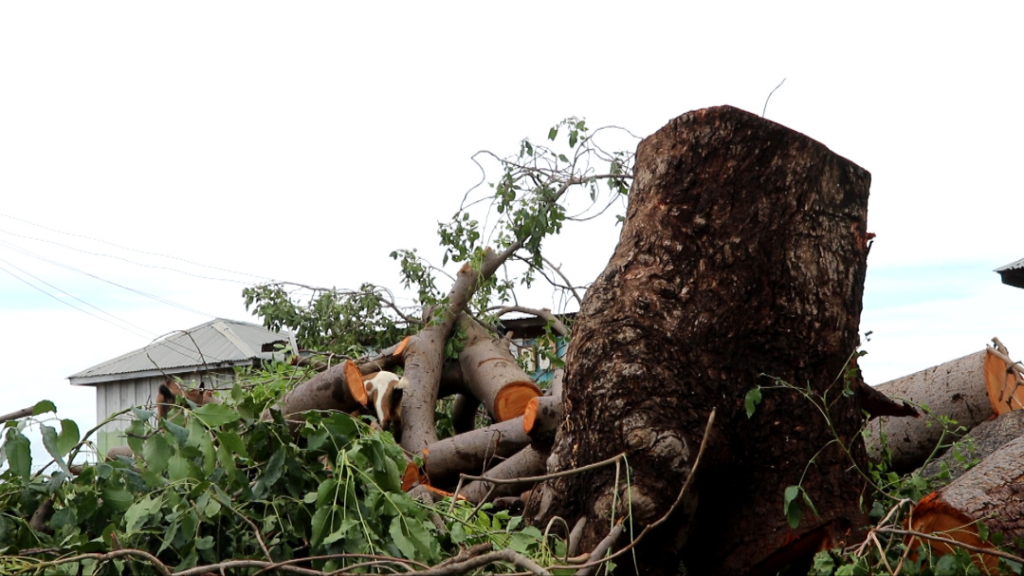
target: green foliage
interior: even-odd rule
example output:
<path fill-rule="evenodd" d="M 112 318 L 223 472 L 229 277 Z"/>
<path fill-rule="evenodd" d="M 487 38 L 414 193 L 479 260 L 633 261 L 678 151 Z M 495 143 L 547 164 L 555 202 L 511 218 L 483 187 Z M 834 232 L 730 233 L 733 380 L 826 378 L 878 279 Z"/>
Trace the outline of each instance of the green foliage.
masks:
<path fill-rule="evenodd" d="M 501 252 L 514 247 L 511 260 L 527 264 L 521 272 L 481 279 L 472 292 L 469 312 L 488 321 L 487 316 L 494 304 L 517 301 L 515 291 L 518 286 L 530 287 L 546 265 L 542 253 L 545 239 L 560 233 L 568 221 L 589 219 L 622 202 L 630 187 L 633 153 L 604 151 L 594 139 L 603 129 L 593 130 L 580 118 L 567 118 L 547 131 L 548 141 L 542 144 L 523 139 L 516 154 L 502 157 L 486 152 L 478 154 L 497 162 L 496 177 L 486 189 L 481 186 L 470 191 L 450 220 L 438 224 L 438 239 L 443 250 L 442 267 L 454 262 L 479 270 L 488 249 Z M 416 296 L 410 306 L 400 308 L 389 291 L 366 283 L 355 291 L 310 287 L 288 283 L 265 284 L 244 289 L 245 306 L 263 319 L 264 325 L 272 329 L 286 328 L 296 331 L 299 347 L 355 357 L 391 345 L 420 328 L 422 316 L 447 305 L 446 292 L 438 288 L 436 269 L 413 249 L 396 249 L 389 254 L 399 264 L 402 287 Z M 480 190 L 487 190 L 482 197 L 470 197 Z M 583 191 L 584 198 L 577 200 L 575 191 Z M 570 216 L 570 205 L 577 212 Z"/>
<path fill-rule="evenodd" d="M 869 516 L 875 525 L 868 530 L 867 540 L 861 546 L 817 552 L 808 574 L 824 576 L 846 576 L 894 573 L 927 576 L 973 574 L 983 574 L 968 550 L 958 547 L 953 554 L 939 555 L 934 554 L 926 537 L 918 537 L 924 544 L 909 545 L 904 523 L 914 504 L 932 492 L 935 486 L 917 472 L 901 475 L 891 469 L 892 455 L 882 437 L 882 462 L 870 463 L 866 471 L 857 465 L 849 446 L 842 445 L 837 435 L 828 443 L 838 443 L 850 458 L 851 472 L 863 475 L 871 491 Z M 810 387 L 800 388 L 774 377 L 772 386 L 757 386 L 746 393 L 745 406 L 748 419 L 754 415 L 764 393 L 778 388 L 798 392 L 804 400 L 812 403 L 831 428 L 830 407 L 836 396 L 830 397 L 827 391 L 819 396 Z M 933 459 L 947 449 L 954 449 L 955 458 L 969 466 L 975 463 L 970 440 L 954 444 L 949 439 L 962 436 L 967 430 L 947 417 L 940 416 L 935 419 L 942 428 L 942 434 L 928 461 Z M 799 527 L 804 506 L 817 515 L 813 502 L 801 485 L 789 485 L 782 494 L 783 511 L 791 528 Z M 982 540 L 998 546 L 1002 543 L 1002 534 L 991 534 L 984 524 L 979 523 L 976 528 Z M 859 376 L 855 367 L 849 367 L 842 376 L 842 397 L 851 394 L 850 382 Z M 1023 564 L 1000 558 L 1000 574 L 1022 574 Z M 925 412 L 932 415 L 926 406 L 918 406 Z"/>
<path fill-rule="evenodd" d="M 273 283 L 246 288 L 242 291 L 246 307 L 262 318 L 265 326 L 273 330 L 284 328 L 294 331 L 300 348 L 341 354 L 355 357 L 392 345 L 416 330 L 417 325 L 393 306 L 393 299 L 385 289 L 368 284 L 362 285 L 359 290 L 348 292 L 335 289 L 313 288 L 282 283 Z M 295 297 L 288 287 L 304 292 L 305 298 Z"/>
<path fill-rule="evenodd" d="M 137 457 L 87 465 L 75 476 L 66 471 L 85 441 L 74 422 L 59 419 L 59 427 L 42 423 L 43 443 L 58 465 L 33 474 L 30 441 L 21 431 L 30 421 L 6 423 L 0 458 L 8 464 L 0 475 L 0 574 L 109 574 L 153 572 L 152 564 L 136 555 L 102 559 L 99 555 L 122 549 L 146 551 L 172 570 L 212 565 L 231 558 L 278 562 L 310 558 L 301 565 L 328 572 L 366 561 L 366 554 L 435 565 L 468 543 L 488 542 L 549 561 L 565 547 L 560 541 L 552 550 L 536 528 L 520 526 L 521 518 L 475 510 L 463 501 L 430 506 L 408 496 L 400 487 L 407 460 L 393 438 L 344 413 L 310 412 L 294 433 L 276 412 L 264 420 L 259 416 L 283 394 L 289 381 L 304 379 L 306 373 L 295 367 L 274 364 L 269 370 L 243 374 L 223 403 L 192 408 L 184 406 L 169 419 L 157 421 L 152 410 L 138 408 L 126 433 Z M 54 506 L 44 531 L 33 529 L 27 520 L 49 498 Z M 31 555 L 18 555 L 27 548 L 40 551 Z M 512 565 L 487 570 L 513 570 Z M 71 561 L 66 557 L 93 554 Z"/>

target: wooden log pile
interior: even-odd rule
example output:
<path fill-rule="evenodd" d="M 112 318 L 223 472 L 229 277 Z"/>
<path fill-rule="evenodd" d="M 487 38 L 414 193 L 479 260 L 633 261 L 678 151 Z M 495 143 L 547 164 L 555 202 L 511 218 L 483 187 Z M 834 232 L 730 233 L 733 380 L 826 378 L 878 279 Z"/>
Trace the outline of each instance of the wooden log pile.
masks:
<path fill-rule="evenodd" d="M 936 490 L 923 498 L 915 505 L 906 522 L 909 531 L 939 538 L 911 535 L 906 538 L 912 550 L 924 544 L 938 557 L 960 548 L 995 551 L 997 541 L 1019 556 L 1024 551 L 1024 465 L 1024 370 L 1019 362 L 1014 362 L 1006 348 L 997 338 L 986 349 L 879 386 L 885 393 L 925 407 L 926 417 L 914 420 L 880 418 L 869 424 L 868 451 L 877 459 L 887 446 L 896 469 L 920 468 L 919 473 L 931 481 Z M 999 556 L 975 551 L 971 555 L 976 565 L 986 574 L 999 574 Z M 955 420 L 957 428 L 943 439 L 943 417 Z"/>
<path fill-rule="evenodd" d="M 422 467 L 414 467 L 412 457 L 403 482 L 408 491 L 423 486 L 442 492 L 455 492 L 475 503 L 518 496 L 533 486 L 533 482 L 493 484 L 489 479 L 501 480 L 544 474 L 546 461 L 561 415 L 561 370 L 557 371 L 546 395 L 519 365 L 512 353 L 509 340 L 499 336 L 464 313 L 454 324 L 465 338 L 458 360 L 444 366 L 438 388 L 438 398 L 455 397 L 451 416 L 456 432 L 454 436 L 425 443 L 419 450 L 409 450 L 410 456 L 422 458 Z M 349 413 L 374 415 L 382 428 L 391 429 L 399 439 L 403 430 L 402 407 L 407 380 L 381 368 L 392 370 L 403 368 L 408 341 L 404 341 L 375 358 L 321 367 L 322 371 L 284 396 L 279 408 L 285 418 L 311 409 L 343 411 Z M 474 428 L 478 408 L 482 409 L 492 424 Z M 413 439 L 409 444 L 416 446 L 422 443 Z"/>

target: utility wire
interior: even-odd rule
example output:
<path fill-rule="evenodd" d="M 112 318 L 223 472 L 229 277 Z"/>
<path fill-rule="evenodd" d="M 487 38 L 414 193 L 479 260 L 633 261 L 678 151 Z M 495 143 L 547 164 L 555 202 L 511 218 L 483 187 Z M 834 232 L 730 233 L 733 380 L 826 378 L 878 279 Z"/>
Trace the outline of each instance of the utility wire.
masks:
<path fill-rule="evenodd" d="M 0 262 L 37 281 L 67 296 L 84 304 L 109 317 L 131 328 L 125 328 L 137 335 L 147 337 L 152 339 L 156 334 L 106 311 L 38 277 L 8 261 L 0 258 Z M 15 276 L 15 277 L 36 289 L 60 301 L 84 312 L 90 312 L 81 309 L 54 295 L 30 283 L 22 278 Z M 8 273 L 14 275 L 10 271 L 5 269 Z M 95 314 L 89 314 L 95 316 Z"/>
<path fill-rule="evenodd" d="M 65 300 L 47 291 L 19 276 L 4 266 L 0 266 L 1 270 L 34 289 L 68 306 L 102 321 L 127 331 L 144 338 L 152 338 L 153 333 L 143 334 L 128 326 L 116 323 L 107 318 L 105 318 Z M 0 261 L 34 278 L 39 279 L 4 260 L 0 259 Z"/>
<path fill-rule="evenodd" d="M 122 289 L 145 297 L 167 305 L 171 306 L 202 316 L 215 319 L 216 315 L 210 314 L 143 291 L 132 288 L 107 279 L 63 263 L 46 258 L 23 248 L 13 245 L 6 241 L 0 240 L 0 245 L 6 246 L 16 251 L 40 260 L 87 276 Z"/>
<path fill-rule="evenodd" d="M 182 258 L 169 255 L 141 250 L 120 245 L 102 239 L 64 231 L 49 227 L 27 220 L 7 214 L 0 213 L 0 217 L 6 218 L 20 222 L 49 231 L 64 235 L 88 240 L 105 244 L 121 249 L 141 254 L 176 260 L 191 265 L 227 273 L 254 278 L 272 283 L 275 279 L 259 275 L 242 272 L 220 267 L 205 265 Z"/>
<path fill-rule="evenodd" d="M 156 342 L 167 335 L 155 336 L 154 332 L 148 330 L 108 312 L 32 274 L 4 259 L 0 259 L 0 262 L 45 285 L 98 311 L 121 323 L 120 324 L 93 313 L 55 295 L 19 276 L 3 266 L 0 269 L 34 289 L 66 305 L 100 320 L 138 336 L 148 339 L 151 345 L 156 343 L 173 348 L 179 348 L 178 352 L 188 357 L 193 357 L 193 350 L 180 344 L 167 340 Z"/>
<path fill-rule="evenodd" d="M 20 234 L 6 230 L 0 229 L 0 233 L 30 240 L 48 243 L 75 251 L 80 253 L 114 259 L 142 267 L 170 271 L 201 279 L 247 285 L 251 282 L 240 280 L 207 276 L 167 266 L 162 266 L 134 261 L 117 255 L 100 252 L 95 252 L 47 239 Z M 173 258 L 168 256 L 164 257 Z"/>

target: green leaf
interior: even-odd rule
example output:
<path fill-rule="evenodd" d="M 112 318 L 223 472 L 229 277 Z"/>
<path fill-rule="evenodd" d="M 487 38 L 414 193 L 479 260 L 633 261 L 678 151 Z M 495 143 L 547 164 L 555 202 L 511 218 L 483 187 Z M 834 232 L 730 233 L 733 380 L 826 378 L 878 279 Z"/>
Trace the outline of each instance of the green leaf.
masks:
<path fill-rule="evenodd" d="M 105 503 L 110 505 L 115 510 L 121 512 L 126 511 L 133 503 L 133 494 L 123 487 L 109 486 L 102 489 L 102 495 Z"/>
<path fill-rule="evenodd" d="M 231 452 L 224 444 L 218 444 L 216 455 L 221 467 L 230 478 L 234 479 L 237 470 L 236 468 L 234 455 Z"/>
<path fill-rule="evenodd" d="M 66 455 L 80 442 L 80 434 L 78 426 L 75 421 L 68 419 L 61 419 L 61 431 L 57 439 L 57 447 L 61 455 Z"/>
<path fill-rule="evenodd" d="M 408 536 L 403 528 L 406 524 L 397 517 L 391 524 L 389 531 L 392 540 L 401 552 L 404 557 L 408 559 L 413 559 L 417 558 L 417 547 L 413 540 Z"/>
<path fill-rule="evenodd" d="M 982 542 L 987 542 L 989 538 L 989 528 L 983 523 L 979 522 L 977 525 L 978 536 Z"/>
<path fill-rule="evenodd" d="M 63 456 L 59 451 L 56 431 L 53 427 L 46 425 L 41 425 L 41 433 L 43 444 L 47 451 L 54 459 L 62 470 L 68 471 L 67 466 L 62 457 Z"/>
<path fill-rule="evenodd" d="M 269 490 L 278 480 L 281 476 L 283 471 L 286 454 L 286 450 L 284 446 L 280 446 L 270 458 L 265 469 L 256 482 L 253 488 L 253 492 L 257 497 L 261 497 L 269 492 Z"/>
<path fill-rule="evenodd" d="M 550 128 L 548 135 L 548 139 L 552 141 L 553 141 L 557 138 L 558 130 L 557 126 Z"/>
<path fill-rule="evenodd" d="M 794 530 L 799 524 L 801 516 L 801 509 L 800 504 L 797 498 L 800 494 L 801 490 L 800 486 L 790 486 L 785 489 L 784 496 L 784 507 L 788 523 Z"/>
<path fill-rule="evenodd" d="M 41 400 L 43 401 L 37 402 L 32 411 L 32 415 L 36 416 L 50 412 L 56 413 L 56 408 L 53 402 L 48 400 Z"/>
<path fill-rule="evenodd" d="M 225 431 L 222 430 L 214 432 L 220 444 L 225 447 L 233 453 L 238 455 L 244 458 L 248 458 L 246 447 L 239 434 L 233 431 Z"/>
<path fill-rule="evenodd" d="M 151 471 L 159 474 L 164 472 L 167 468 L 169 458 L 174 450 L 162 434 L 155 434 L 146 439 L 143 445 L 143 456 L 147 468 Z"/>
<path fill-rule="evenodd" d="M 817 576 L 830 576 L 835 569 L 835 562 L 830 552 L 826 550 L 822 550 L 815 554 L 810 574 Z"/>
<path fill-rule="evenodd" d="M 197 550 L 205 550 L 212 549 L 215 543 L 213 537 L 208 535 L 200 538 L 196 539 L 195 546 Z"/>
<path fill-rule="evenodd" d="M 9 428 L 6 437 L 3 449 L 12 471 L 23 479 L 28 480 L 31 472 L 31 462 L 32 462 L 30 441 L 15 428 Z"/>
<path fill-rule="evenodd" d="M 216 468 L 217 460 L 216 448 L 212 440 L 208 435 L 204 435 L 199 445 L 199 449 L 203 455 L 203 465 L 202 469 L 205 476 L 209 477 Z"/>
<path fill-rule="evenodd" d="M 237 420 L 241 417 L 237 411 L 223 404 L 206 404 L 192 411 L 192 414 L 196 416 L 208 427 L 217 427 Z"/>
<path fill-rule="evenodd" d="M 941 557 L 935 565 L 934 572 L 937 576 L 954 576 L 963 572 L 957 568 L 956 555 L 948 554 Z"/>
<path fill-rule="evenodd" d="M 748 418 L 751 418 L 755 411 L 757 406 L 762 402 L 762 395 L 760 387 L 756 387 L 747 392 L 745 399 L 746 414 Z"/>
<path fill-rule="evenodd" d="M 197 466 L 189 459 L 185 457 L 180 453 L 176 453 L 168 459 L 168 476 L 173 481 L 177 481 L 190 478 L 198 480 L 203 478 Z"/>
<path fill-rule="evenodd" d="M 137 531 L 141 528 L 148 516 L 159 513 L 164 502 L 161 497 L 154 498 L 147 496 L 131 504 L 124 516 L 126 529 L 125 536 Z"/>

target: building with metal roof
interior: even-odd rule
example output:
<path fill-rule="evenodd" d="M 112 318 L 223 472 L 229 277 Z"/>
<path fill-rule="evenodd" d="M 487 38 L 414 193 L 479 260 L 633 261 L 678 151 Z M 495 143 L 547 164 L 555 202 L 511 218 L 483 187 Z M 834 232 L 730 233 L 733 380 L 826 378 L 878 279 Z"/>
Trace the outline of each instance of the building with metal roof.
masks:
<path fill-rule="evenodd" d="M 198 326 L 170 334 L 146 346 L 83 370 L 69 377 L 71 385 L 96 387 L 97 422 L 103 422 L 112 414 L 130 407 L 153 404 L 159 387 L 168 377 L 180 380 L 186 388 L 203 385 L 207 389 L 228 389 L 234 380 L 236 368 L 253 367 L 274 359 L 283 359 L 279 349 L 285 346 L 294 347 L 294 335 L 289 332 L 274 332 L 256 324 L 223 319 L 216 319 Z M 126 418 L 108 423 L 97 434 L 97 447 L 99 454 L 106 454 L 111 447 L 125 444 L 122 432 L 131 420 Z"/>
<path fill-rule="evenodd" d="M 1004 284 L 1020 288 L 1024 288 L 1024 258 L 996 269 L 995 272 L 999 273 Z"/>

